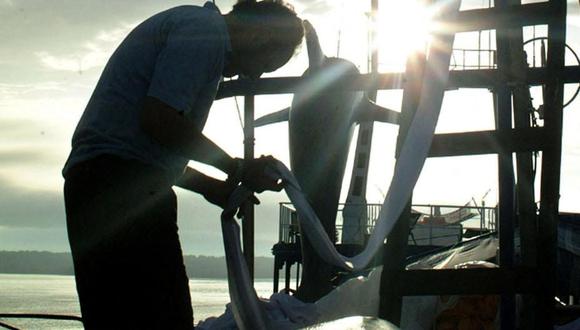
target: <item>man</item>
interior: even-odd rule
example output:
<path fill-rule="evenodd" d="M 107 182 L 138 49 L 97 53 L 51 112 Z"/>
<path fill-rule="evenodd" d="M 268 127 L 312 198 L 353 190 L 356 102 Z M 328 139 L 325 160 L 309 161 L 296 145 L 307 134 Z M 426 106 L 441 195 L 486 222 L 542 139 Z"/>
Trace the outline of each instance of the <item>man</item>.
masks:
<path fill-rule="evenodd" d="M 223 207 L 229 195 L 240 182 L 257 192 L 282 189 L 279 184 L 265 175 L 262 170 L 274 160 L 269 156 L 246 162 L 234 159 L 201 133 L 221 77 L 239 75 L 255 78 L 266 72 L 274 71 L 289 60 L 303 37 L 302 23 L 293 11 L 279 2 L 239 2 L 230 13 L 222 16 L 214 5 L 208 2 L 203 6 L 181 6 L 156 14 L 135 28 L 125 39 L 111 57 L 105 68 L 73 136 L 71 153 L 63 170 L 68 233 L 74 262 L 77 287 L 85 329 L 190 329 L 194 325 L 188 285 L 176 226 L 176 199 L 171 187 L 176 185 L 201 194 L 210 202 Z M 208 177 L 186 166 L 189 159 L 212 165 L 229 175 L 225 182 Z"/>

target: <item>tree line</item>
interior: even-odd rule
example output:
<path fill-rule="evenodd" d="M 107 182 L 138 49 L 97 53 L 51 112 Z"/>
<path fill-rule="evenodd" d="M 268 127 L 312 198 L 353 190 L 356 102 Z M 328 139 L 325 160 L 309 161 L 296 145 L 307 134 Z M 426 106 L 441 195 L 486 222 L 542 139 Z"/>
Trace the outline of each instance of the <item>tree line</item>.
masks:
<path fill-rule="evenodd" d="M 0 273 L 17 274 L 39 274 L 70 275 L 74 274 L 72 259 L 70 253 L 59 253 L 43 251 L 0 251 Z M 227 273 L 225 257 L 185 255 L 184 260 L 189 278 L 210 278 L 223 279 L 227 278 Z M 255 278 L 271 278 L 273 273 L 273 258 L 269 257 L 255 257 Z"/>

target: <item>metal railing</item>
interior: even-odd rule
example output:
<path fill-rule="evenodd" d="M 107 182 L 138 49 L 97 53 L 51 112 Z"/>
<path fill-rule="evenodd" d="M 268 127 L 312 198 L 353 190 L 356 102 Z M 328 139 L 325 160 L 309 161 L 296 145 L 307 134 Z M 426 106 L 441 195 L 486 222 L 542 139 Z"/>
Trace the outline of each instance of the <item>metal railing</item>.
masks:
<path fill-rule="evenodd" d="M 451 241 L 460 242 L 464 237 L 464 231 L 471 230 L 482 233 L 496 230 L 497 207 L 461 205 L 440 205 L 418 204 L 412 206 L 412 213 L 415 215 L 410 217 L 411 233 L 409 237 L 409 244 L 418 245 L 446 245 Z M 292 204 L 287 201 L 280 204 L 279 235 L 279 242 L 291 244 L 297 242 L 299 235 L 299 228 L 297 212 Z M 363 236 L 366 240 L 373 230 L 383 204 L 356 204 L 360 209 L 358 223 Z M 343 243 L 344 215 L 345 204 L 341 203 L 338 208 L 336 222 L 336 241 Z"/>
<path fill-rule="evenodd" d="M 453 49 L 451 61 L 450 66 L 451 70 L 472 70 L 489 69 L 493 69 L 497 68 L 496 54 L 496 50 L 490 49 Z"/>

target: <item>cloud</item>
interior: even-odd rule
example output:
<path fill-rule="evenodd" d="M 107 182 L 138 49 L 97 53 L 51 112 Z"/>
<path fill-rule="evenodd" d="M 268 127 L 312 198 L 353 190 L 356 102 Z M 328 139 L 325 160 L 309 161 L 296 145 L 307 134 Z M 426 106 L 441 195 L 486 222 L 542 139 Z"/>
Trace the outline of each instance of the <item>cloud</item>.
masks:
<path fill-rule="evenodd" d="M 99 31 L 97 35 L 91 40 L 85 43 L 75 52 L 71 54 L 61 55 L 54 55 L 47 51 L 39 51 L 35 54 L 44 66 L 53 70 L 75 72 L 81 72 L 95 68 L 101 67 L 105 65 L 110 55 L 114 49 L 136 24 L 121 23 L 120 27 L 116 27 L 108 31 Z"/>
<path fill-rule="evenodd" d="M 67 91 L 67 85 L 62 82 L 50 81 L 37 83 L 19 84 L 0 83 L 0 99 L 6 100 L 8 98 L 22 97 L 26 97 L 39 92 L 47 92 L 51 93 L 56 92 L 63 92 Z"/>
<path fill-rule="evenodd" d="M 578 14 L 574 14 L 572 15 L 568 15 L 567 20 L 567 24 L 574 27 L 579 28 L 580 28 L 580 15 Z"/>
<path fill-rule="evenodd" d="M 51 156 L 41 152 L 36 151 L 38 150 L 28 150 L 16 149 L 14 150 L 0 150 L 0 162 L 5 166 L 9 164 L 20 164 L 24 162 L 29 163 L 36 162 L 36 163 L 44 161 Z"/>
<path fill-rule="evenodd" d="M 17 119 L 2 119 L 0 122 L 0 128 L 1 136 L 5 142 L 9 141 L 11 145 L 15 139 L 22 138 L 25 134 L 29 134 L 31 129 L 35 131 L 38 127 L 37 123 L 31 120 Z"/>
<path fill-rule="evenodd" d="M 308 15 L 327 14 L 331 11 L 335 9 L 336 5 L 331 2 L 332 1 L 327 0 L 323 0 L 307 1 L 301 0 L 296 2 L 299 15 L 304 15 L 304 14 Z"/>
<path fill-rule="evenodd" d="M 0 208 L 2 211 L 0 214 L 0 227 L 25 228 L 48 228 L 63 227 L 64 209 L 61 193 L 56 191 L 43 191 L 31 189 L 26 189 L 12 184 L 0 175 Z"/>
<path fill-rule="evenodd" d="M 156 13 L 178 4 L 175 0 L 161 2 L 149 0 L 136 2 L 132 0 L 102 3 L 102 1 L 90 0 L 72 3 L 66 0 L 42 1 L 15 1 L 8 7 L 6 0 L 0 0 L 0 6 L 4 5 L 0 11 L 0 57 L 1 61 L 0 66 L 0 82 L 7 82 L 11 83 L 61 79 L 64 73 L 74 73 L 104 66 L 107 59 L 118 43 L 127 33 L 135 22 L 139 22 Z M 195 5 L 203 2 L 194 0 Z"/>
<path fill-rule="evenodd" d="M 120 27 L 116 28 L 106 31 L 100 31 L 96 37 L 96 40 L 102 41 L 104 42 L 115 43 L 120 41 L 126 36 L 128 32 L 136 26 L 136 24 L 128 24 L 124 23 Z"/>
<path fill-rule="evenodd" d="M 82 60 L 81 56 L 77 58 L 71 57 L 63 57 L 59 58 L 55 56 L 51 55 L 47 52 L 41 51 L 43 52 L 37 52 L 36 54 L 42 63 L 47 67 L 51 69 L 65 71 L 82 71 L 82 65 L 81 67 Z"/>

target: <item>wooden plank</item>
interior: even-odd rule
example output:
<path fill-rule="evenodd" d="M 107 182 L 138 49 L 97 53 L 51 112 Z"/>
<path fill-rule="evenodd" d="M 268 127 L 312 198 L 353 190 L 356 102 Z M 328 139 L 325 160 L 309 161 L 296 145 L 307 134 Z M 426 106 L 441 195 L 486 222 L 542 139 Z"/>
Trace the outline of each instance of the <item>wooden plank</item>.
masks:
<path fill-rule="evenodd" d="M 396 277 L 398 293 L 404 296 L 425 295 L 449 295 L 462 294 L 466 295 L 481 294 L 522 293 L 529 293 L 533 292 L 537 286 L 536 279 L 537 273 L 534 269 L 524 268 L 509 269 L 495 268 L 478 268 L 476 269 L 452 269 L 430 270 L 408 270 L 399 272 Z"/>
<path fill-rule="evenodd" d="M 216 99 L 220 99 L 235 96 L 252 95 L 293 94 L 304 78 L 300 77 L 277 77 L 275 78 L 263 78 L 255 81 L 239 80 L 224 81 L 217 92 Z M 405 73 L 383 73 L 376 75 L 367 74 L 355 75 L 333 85 L 332 89 L 343 90 L 365 90 L 374 89 L 383 90 L 404 89 Z M 450 72 L 447 90 L 462 88 L 483 88 L 490 89 L 495 87 L 501 79 L 496 69 L 483 69 L 481 70 L 456 70 Z M 536 86 L 547 83 L 548 72 L 547 68 L 529 68 L 526 73 L 526 84 Z M 560 80 L 564 83 L 580 83 L 580 66 L 567 66 L 560 71 Z M 514 83 L 515 79 L 506 78 L 508 84 Z"/>
<path fill-rule="evenodd" d="M 554 307 L 553 298 L 555 294 L 556 276 L 556 256 L 557 228 L 559 208 L 561 155 L 562 149 L 563 101 L 564 87 L 560 77 L 562 69 L 565 63 L 566 17 L 566 0 L 550 0 L 557 11 L 554 15 L 557 19 L 549 26 L 548 33 L 547 80 L 544 103 L 545 107 L 544 127 L 551 132 L 549 143 L 550 147 L 545 150 L 542 155 L 541 194 L 540 214 L 538 226 L 538 268 L 540 272 L 538 283 L 540 291 L 538 298 L 539 305 L 537 309 L 539 313 L 537 325 L 538 329 L 545 329 L 553 327 L 554 315 Z"/>
<path fill-rule="evenodd" d="M 542 150 L 546 148 L 547 144 L 547 131 L 543 128 L 539 127 L 537 128 L 526 128 L 501 131 L 486 131 L 455 133 L 439 134 L 435 135 L 430 150 L 429 157 L 441 157 L 471 155 L 494 154 L 502 152 L 520 152 Z"/>

